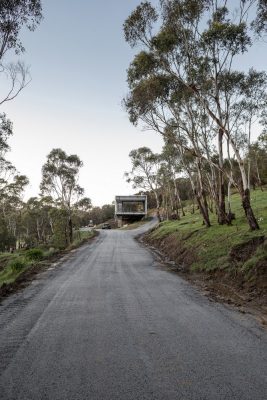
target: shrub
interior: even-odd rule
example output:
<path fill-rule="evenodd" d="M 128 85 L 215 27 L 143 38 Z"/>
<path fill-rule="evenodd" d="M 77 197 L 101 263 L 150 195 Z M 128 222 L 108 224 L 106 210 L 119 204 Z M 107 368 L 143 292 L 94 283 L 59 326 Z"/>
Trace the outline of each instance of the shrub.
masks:
<path fill-rule="evenodd" d="M 34 248 L 29 250 L 28 250 L 26 254 L 26 258 L 31 261 L 37 261 L 41 260 L 44 256 L 44 254 L 42 250 L 38 248 Z"/>
<path fill-rule="evenodd" d="M 18 258 L 14 260 L 9 263 L 8 266 L 14 271 L 19 271 L 25 267 L 26 265 L 27 264 L 25 259 L 21 258 Z"/>
<path fill-rule="evenodd" d="M 44 252 L 44 257 L 47 258 L 51 257 L 59 252 L 59 249 L 53 248 L 55 247 L 50 247 L 49 249 Z"/>

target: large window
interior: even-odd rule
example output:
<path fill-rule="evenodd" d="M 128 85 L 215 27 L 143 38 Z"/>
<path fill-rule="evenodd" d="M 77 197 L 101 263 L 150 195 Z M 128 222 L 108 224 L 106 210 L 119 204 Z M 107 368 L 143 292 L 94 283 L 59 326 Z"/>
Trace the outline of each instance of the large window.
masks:
<path fill-rule="evenodd" d="M 122 209 L 123 212 L 136 213 L 141 213 L 145 212 L 145 203 L 143 202 L 122 202 Z M 121 204 L 121 203 L 118 203 L 118 207 Z M 117 209 L 119 212 L 119 207 Z"/>

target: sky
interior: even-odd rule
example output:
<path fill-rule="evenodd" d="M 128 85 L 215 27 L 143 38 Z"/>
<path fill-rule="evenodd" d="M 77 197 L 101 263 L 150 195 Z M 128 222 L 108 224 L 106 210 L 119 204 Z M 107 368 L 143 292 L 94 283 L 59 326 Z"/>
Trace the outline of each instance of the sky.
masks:
<path fill-rule="evenodd" d="M 131 169 L 129 153 L 132 149 L 147 145 L 155 152 L 160 152 L 162 145 L 162 140 L 159 135 L 151 131 L 146 131 L 131 125 L 121 103 L 123 98 L 127 94 L 126 71 L 135 53 L 124 40 L 122 25 L 134 8 L 139 4 L 141 0 L 55 0 L 43 0 L 43 20 L 35 32 L 24 31 L 21 38 L 27 51 L 20 57 L 30 68 L 32 80 L 16 99 L 3 105 L 2 109 L 14 123 L 14 134 L 10 141 L 11 151 L 7 156 L 20 172 L 28 176 L 30 183 L 25 193 L 25 199 L 38 195 L 41 178 L 41 167 L 45 163 L 47 154 L 54 148 L 61 148 L 69 154 L 77 154 L 85 164 L 80 173 L 80 184 L 85 190 L 85 195 L 91 198 L 94 206 L 101 206 L 114 200 L 115 195 L 127 195 L 135 192 L 122 176 Z M 260 43 L 242 58 L 242 65 L 247 69 L 252 66 L 267 70 L 266 43 Z"/>
<path fill-rule="evenodd" d="M 54 148 L 60 147 L 69 154 L 77 154 L 85 164 L 80 173 L 80 185 L 85 188 L 85 195 L 91 198 L 94 206 L 111 203 L 116 195 L 124 195 L 135 193 L 130 184 L 125 183 L 124 172 L 131 169 L 129 153 L 134 147 L 147 146 L 157 153 L 162 148 L 162 140 L 156 133 L 144 131 L 131 125 L 121 103 L 123 98 L 127 94 L 126 71 L 135 53 L 124 40 L 122 26 L 124 21 L 133 9 L 139 4 L 139 0 L 95 0 L 91 1 L 81 0 L 43 0 L 43 20 L 38 28 L 33 32 L 23 31 L 22 40 L 27 51 L 20 57 L 30 68 L 32 81 L 15 100 L 4 105 L 2 109 L 14 123 L 14 135 L 10 141 L 11 151 L 7 156 L 21 173 L 27 175 L 30 180 L 30 184 L 25 193 L 25 198 L 38 195 L 41 178 L 41 167 L 45 162 L 47 154 Z"/>

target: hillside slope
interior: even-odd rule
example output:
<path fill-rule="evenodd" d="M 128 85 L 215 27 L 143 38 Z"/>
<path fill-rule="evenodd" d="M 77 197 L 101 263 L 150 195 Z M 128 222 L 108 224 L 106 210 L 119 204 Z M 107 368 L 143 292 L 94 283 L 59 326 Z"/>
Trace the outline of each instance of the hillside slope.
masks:
<path fill-rule="evenodd" d="M 232 226 L 219 226 L 216 221 L 216 215 L 211 213 L 212 228 L 207 228 L 202 225 L 202 217 L 197 213 L 193 214 L 187 211 L 185 216 L 179 221 L 167 221 L 160 223 L 158 227 L 144 237 L 145 242 L 159 249 L 171 260 L 175 261 L 176 266 L 171 268 L 184 273 L 188 277 L 200 283 L 210 292 L 217 296 L 221 296 L 229 302 L 233 301 L 239 305 L 250 304 L 260 308 L 267 313 L 267 201 L 267 191 L 256 190 L 252 192 L 251 199 L 254 211 L 261 227 L 259 231 L 250 232 L 240 202 L 240 197 L 237 193 L 232 196 L 232 209 L 236 216 Z"/>

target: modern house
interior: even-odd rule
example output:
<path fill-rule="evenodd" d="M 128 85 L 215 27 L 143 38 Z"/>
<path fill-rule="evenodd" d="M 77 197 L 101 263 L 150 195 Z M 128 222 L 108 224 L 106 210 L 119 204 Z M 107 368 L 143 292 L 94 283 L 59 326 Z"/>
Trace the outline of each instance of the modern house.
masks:
<path fill-rule="evenodd" d="M 132 196 L 115 196 L 115 218 L 117 221 L 119 228 L 125 223 L 136 221 L 141 219 L 147 215 L 147 195 L 134 195 Z"/>

